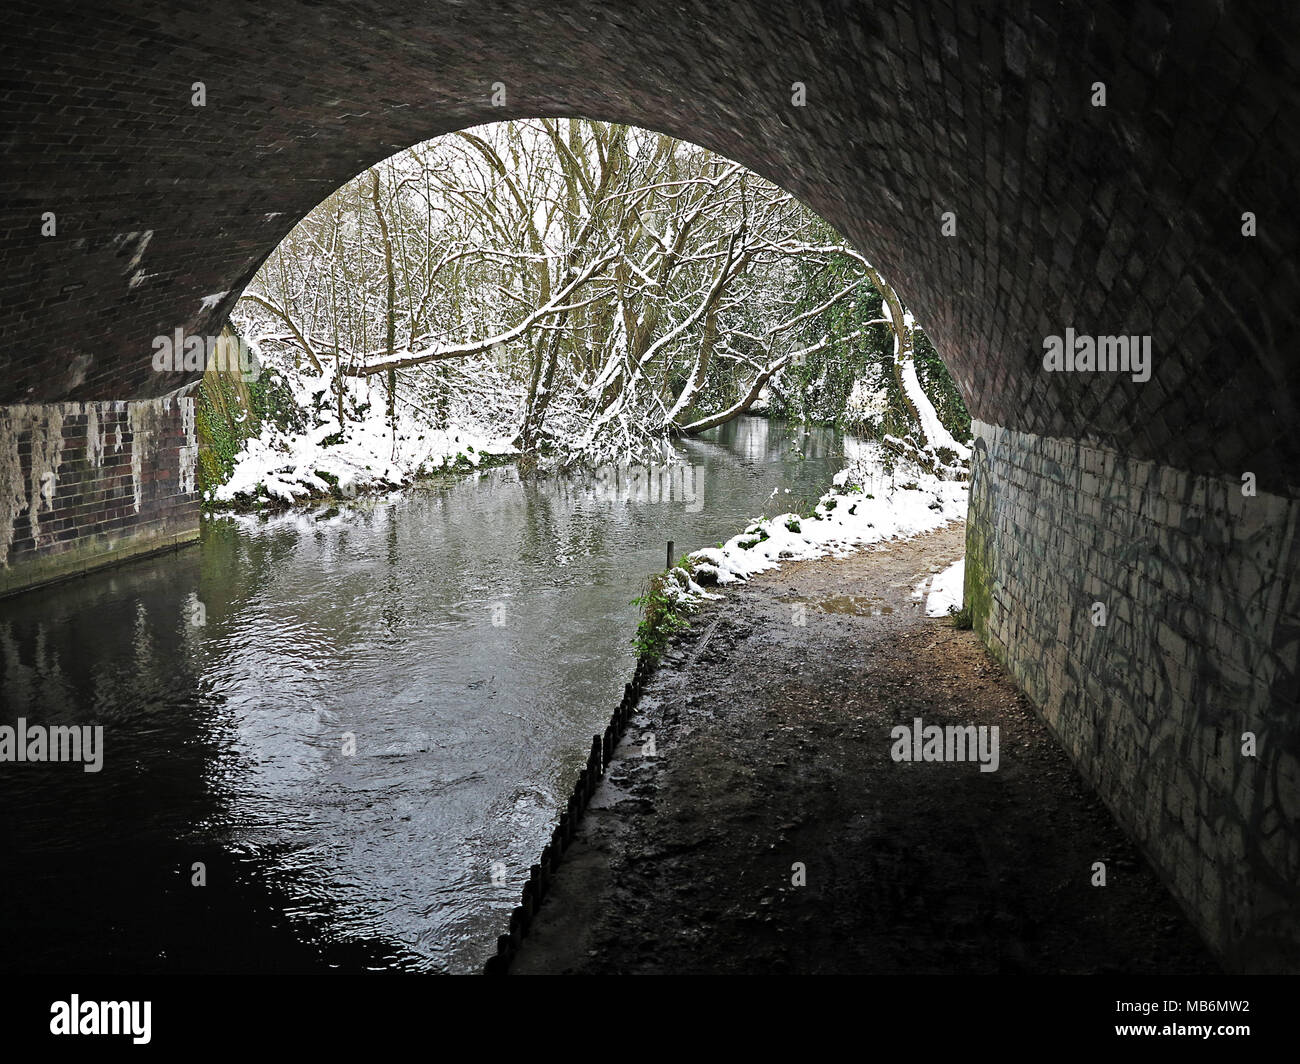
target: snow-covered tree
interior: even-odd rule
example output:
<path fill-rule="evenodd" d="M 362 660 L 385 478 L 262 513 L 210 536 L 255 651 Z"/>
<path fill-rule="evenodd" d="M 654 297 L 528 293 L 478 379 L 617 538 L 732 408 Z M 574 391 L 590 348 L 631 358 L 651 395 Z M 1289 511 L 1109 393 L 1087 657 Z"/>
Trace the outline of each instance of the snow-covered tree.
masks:
<path fill-rule="evenodd" d="M 439 138 L 395 155 L 337 190 L 300 223 L 266 262 L 242 297 L 234 320 L 270 361 L 297 375 L 324 439 L 344 438 L 353 424 L 382 415 L 395 462 L 421 424 L 440 431 L 470 422 L 522 450 L 593 462 L 644 458 L 664 450 L 672 434 L 697 434 L 752 409 L 763 396 L 801 382 L 789 370 L 888 326 L 896 336 L 896 379 L 918 426 L 912 442 L 927 462 L 960 461 L 965 449 L 944 430 L 917 381 L 911 317 L 869 264 L 794 197 L 729 160 L 659 133 L 587 120 L 541 120 L 493 124 Z M 856 322 L 843 310 L 861 299 L 864 285 L 880 289 L 886 309 L 873 321 Z"/>

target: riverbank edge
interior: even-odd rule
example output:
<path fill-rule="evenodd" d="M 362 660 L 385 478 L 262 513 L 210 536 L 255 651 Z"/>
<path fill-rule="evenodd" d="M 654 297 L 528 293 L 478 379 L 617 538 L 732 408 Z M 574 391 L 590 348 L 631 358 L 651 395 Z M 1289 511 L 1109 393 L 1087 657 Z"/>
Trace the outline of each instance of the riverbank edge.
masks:
<path fill-rule="evenodd" d="M 520 902 L 511 912 L 506 932 L 498 936 L 496 952 L 484 965 L 483 975 L 505 975 L 525 938 L 560 866 L 566 851 L 574 840 L 579 826 L 598 785 L 613 762 L 616 748 L 634 716 L 644 685 L 656 668 L 656 660 L 644 654 L 638 658 L 631 682 L 625 684 L 623 696 L 604 731 L 593 735 L 591 749 L 585 765 L 580 771 L 572 792 L 547 843 L 543 848 L 537 862 L 530 866 L 529 877 L 521 891 Z"/>
<path fill-rule="evenodd" d="M 591 751 L 559 820 L 522 890 L 519 904 L 511 912 L 506 933 L 498 936 L 497 951 L 484 965 L 483 974 L 508 975 L 510 966 L 530 928 L 582 820 L 597 787 L 613 763 L 616 749 L 635 713 L 644 686 L 667 652 L 691 626 L 673 612 L 675 608 L 694 615 L 706 602 L 724 597 L 702 585 L 717 585 L 716 572 L 709 573 L 710 565 L 697 567 L 695 555 L 685 555 L 679 563 L 670 563 L 669 567 L 650 578 L 646 594 L 639 600 L 647 611 L 634 639 L 640 651 L 631 683 L 625 685 L 624 694 L 603 734 L 593 735 Z M 810 521 L 830 496 L 836 500 L 856 490 L 834 482 L 812 514 L 797 516 Z M 936 526 L 904 534 L 883 537 L 884 542 L 907 540 L 950 526 L 954 519 L 949 518 Z M 853 555 L 880 543 L 859 542 L 848 554 Z M 744 588 L 749 580 L 742 577 L 725 585 Z M 779 571 L 783 562 L 778 561 L 772 568 Z M 758 518 L 760 529 L 766 518 Z"/>
<path fill-rule="evenodd" d="M 475 465 L 462 457 L 431 472 L 398 484 L 373 482 L 348 493 L 335 489 L 328 492 L 308 492 L 292 501 L 276 500 L 259 495 L 253 498 L 238 497 L 232 501 L 201 500 L 201 517 L 218 518 L 232 516 L 276 516 L 296 511 L 306 511 L 320 506 L 352 503 L 367 498 L 376 498 L 396 492 L 410 491 L 424 485 L 439 483 L 445 480 L 462 480 L 479 471 L 517 464 L 523 456 L 516 452 L 481 453 L 480 461 Z"/>
<path fill-rule="evenodd" d="M 520 902 L 511 912 L 505 933 L 498 935 L 496 953 L 485 962 L 482 975 L 506 975 L 543 902 L 584 817 L 598 786 L 616 760 L 615 753 L 635 714 L 645 684 L 658 669 L 666 651 L 678 641 L 679 635 L 690 628 L 689 624 L 681 629 L 669 626 L 656 649 L 646 649 L 639 654 L 631 682 L 625 684 L 623 696 L 603 733 L 593 735 L 590 753 L 547 844 L 543 848 L 537 862 L 530 866 L 529 877 L 521 891 Z M 646 621 L 638 631 L 638 645 L 649 647 L 657 643 L 645 629 L 654 625 L 648 608 Z M 679 572 L 691 583 L 692 570 L 674 566 L 651 578 L 652 589 L 656 580 L 670 579 Z M 695 613 L 706 602 L 689 595 L 689 612 Z M 959 618 L 954 618 L 954 626 L 963 627 Z M 911 539 L 915 536 L 902 536 L 889 539 Z M 736 581 L 742 589 L 748 581 Z M 722 596 L 714 594 L 708 597 L 715 600 Z"/>

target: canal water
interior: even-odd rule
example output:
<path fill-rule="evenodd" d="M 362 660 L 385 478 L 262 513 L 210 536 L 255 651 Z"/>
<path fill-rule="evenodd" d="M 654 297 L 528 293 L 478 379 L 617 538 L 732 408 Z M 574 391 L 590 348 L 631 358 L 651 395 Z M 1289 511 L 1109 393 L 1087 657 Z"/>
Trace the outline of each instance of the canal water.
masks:
<path fill-rule="evenodd" d="M 680 446 L 683 462 L 663 468 L 527 477 L 507 466 L 330 511 L 205 522 L 200 545 L 0 602 L 0 725 L 102 725 L 104 762 L 96 773 L 79 764 L 0 763 L 1 968 L 28 972 L 407 970 L 469 972 L 487 959 L 589 750 L 591 735 L 603 729 L 634 666 L 635 597 L 673 539 L 679 554 L 730 538 L 753 516 L 807 507 L 828 487 L 852 441 L 829 431 L 745 418 Z"/>

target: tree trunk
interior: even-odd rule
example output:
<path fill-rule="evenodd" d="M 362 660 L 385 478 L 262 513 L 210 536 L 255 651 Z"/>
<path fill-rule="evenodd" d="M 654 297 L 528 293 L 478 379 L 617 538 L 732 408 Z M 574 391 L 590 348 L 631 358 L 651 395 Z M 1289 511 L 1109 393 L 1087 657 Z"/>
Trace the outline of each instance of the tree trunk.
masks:
<path fill-rule="evenodd" d="M 373 209 L 380 229 L 385 258 L 386 286 L 385 354 L 391 360 L 395 351 L 395 317 L 396 283 L 392 244 L 388 226 L 381 204 L 379 173 L 377 169 L 371 169 L 371 194 Z M 387 375 L 387 412 L 392 438 L 392 458 L 396 458 L 396 370 L 389 368 Z"/>

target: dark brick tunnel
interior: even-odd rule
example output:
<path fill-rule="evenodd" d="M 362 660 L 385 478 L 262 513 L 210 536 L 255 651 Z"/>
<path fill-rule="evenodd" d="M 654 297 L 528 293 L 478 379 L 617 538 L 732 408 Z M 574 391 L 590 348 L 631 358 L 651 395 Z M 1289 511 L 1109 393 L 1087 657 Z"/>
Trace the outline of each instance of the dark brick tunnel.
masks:
<path fill-rule="evenodd" d="M 1297 708 L 1300 595 L 1300 472 L 1296 172 L 1300 163 L 1300 17 L 1291 4 L 1212 2 L 771 3 L 766 0 L 453 4 L 280 2 L 267 7 L 210 0 L 203 3 L 9 3 L 3 17 L 0 346 L 0 528 L 8 534 L 0 591 L 28 586 L 78 565 L 195 534 L 191 409 L 164 398 L 191 379 L 153 370 L 154 336 L 216 333 L 260 264 L 301 218 L 339 185 L 396 150 L 462 127 L 520 116 L 582 116 L 661 129 L 738 160 L 802 198 L 863 250 L 900 291 L 949 365 L 976 422 L 966 589 L 981 636 L 1036 704 L 1076 763 L 1148 856 L 1229 969 L 1300 971 L 1300 712 Z M 1044 338 L 1076 335 L 1150 337 L 1150 373 L 1044 371 Z M 152 447 L 147 460 L 172 472 L 144 478 L 100 463 L 96 435 L 109 422 Z M 133 486 L 135 509 L 78 507 L 106 470 Z M 1095 628 L 1089 607 L 1105 602 L 1111 622 Z M 806 86 L 806 105 L 792 104 L 793 83 Z M 193 106 L 194 82 L 204 82 L 205 106 Z"/>

